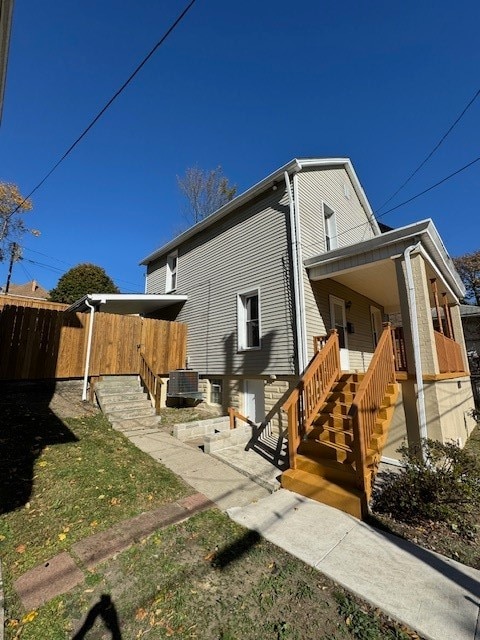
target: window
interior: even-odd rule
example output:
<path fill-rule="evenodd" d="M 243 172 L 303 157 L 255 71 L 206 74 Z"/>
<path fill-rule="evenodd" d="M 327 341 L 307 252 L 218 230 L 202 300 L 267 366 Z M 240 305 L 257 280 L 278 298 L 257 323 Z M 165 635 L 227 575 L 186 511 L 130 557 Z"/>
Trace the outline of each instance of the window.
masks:
<path fill-rule="evenodd" d="M 222 405 L 222 380 L 218 379 L 212 379 L 210 383 L 210 403 L 215 404 Z"/>
<path fill-rule="evenodd" d="M 166 293 L 176 290 L 177 286 L 177 278 L 178 256 L 178 251 L 172 253 L 167 256 L 166 275 Z"/>
<path fill-rule="evenodd" d="M 324 224 L 325 236 L 326 250 L 329 251 L 334 249 L 338 247 L 337 236 L 337 230 L 336 225 L 335 214 L 334 210 L 325 203 L 323 203 L 323 212 Z"/>
<path fill-rule="evenodd" d="M 259 290 L 256 289 L 245 293 L 239 294 L 238 299 L 238 348 L 241 350 L 260 348 L 260 317 Z"/>

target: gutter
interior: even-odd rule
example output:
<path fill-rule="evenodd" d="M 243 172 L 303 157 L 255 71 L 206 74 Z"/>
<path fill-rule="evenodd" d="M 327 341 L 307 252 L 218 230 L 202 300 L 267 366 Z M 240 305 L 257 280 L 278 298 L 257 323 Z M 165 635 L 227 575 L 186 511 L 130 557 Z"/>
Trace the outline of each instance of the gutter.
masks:
<path fill-rule="evenodd" d="M 422 243 L 419 242 L 406 248 L 404 252 L 404 257 L 406 269 L 408 298 L 409 302 L 410 320 L 414 357 L 414 362 L 417 390 L 417 408 L 419 420 L 419 433 L 421 440 L 427 438 L 427 428 L 422 366 L 418 325 L 416 321 L 417 315 L 417 311 L 415 291 L 411 261 L 411 253 L 420 247 Z"/>

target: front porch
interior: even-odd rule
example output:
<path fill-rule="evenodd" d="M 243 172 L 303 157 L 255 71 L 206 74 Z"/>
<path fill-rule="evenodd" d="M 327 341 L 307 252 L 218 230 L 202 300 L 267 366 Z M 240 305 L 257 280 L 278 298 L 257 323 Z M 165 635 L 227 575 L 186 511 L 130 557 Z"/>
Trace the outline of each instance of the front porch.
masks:
<path fill-rule="evenodd" d="M 465 346 L 458 303 L 463 291 L 457 275 L 432 223 L 425 221 L 352 246 L 331 251 L 305 261 L 309 279 L 306 285 L 306 335 L 313 347 L 310 363 L 297 387 L 283 407 L 288 412 L 290 469 L 281 477 L 283 486 L 361 517 L 367 513 L 373 481 L 381 458 L 392 463 L 398 458 L 397 448 L 404 442 L 417 443 L 425 437 L 464 444 L 475 423 L 470 413 L 473 405 Z M 331 330 L 328 340 L 315 338 L 314 330 L 320 327 L 326 335 Z M 390 323 L 381 325 L 386 319 L 396 322 L 395 330 Z"/>

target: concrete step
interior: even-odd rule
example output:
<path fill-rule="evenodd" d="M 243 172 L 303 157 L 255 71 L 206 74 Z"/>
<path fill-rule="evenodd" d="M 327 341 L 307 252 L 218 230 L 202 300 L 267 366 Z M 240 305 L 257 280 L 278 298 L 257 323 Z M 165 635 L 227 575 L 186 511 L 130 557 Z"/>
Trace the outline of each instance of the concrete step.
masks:
<path fill-rule="evenodd" d="M 103 412 L 107 413 L 114 412 L 122 411 L 126 409 L 142 408 L 148 406 L 152 406 L 150 401 L 147 396 L 138 396 L 134 399 L 128 400 L 113 401 L 102 399 L 100 404 Z"/>
<path fill-rule="evenodd" d="M 161 420 L 160 416 L 154 415 L 149 416 L 118 419 L 109 419 L 114 429 L 121 431 L 132 431 L 136 430 L 141 431 L 147 429 L 157 430 L 155 429 L 161 424 Z"/>
<path fill-rule="evenodd" d="M 367 506 L 366 497 L 362 492 L 355 488 L 351 487 L 344 487 L 316 475 L 297 469 L 289 469 L 281 475 L 281 483 L 282 487 L 338 509 L 359 519 L 367 512 Z"/>
<path fill-rule="evenodd" d="M 130 389 L 125 392 L 109 392 L 101 390 L 96 391 L 97 398 L 101 398 L 103 400 L 107 402 L 123 401 L 124 400 L 130 401 L 134 401 L 139 398 L 145 398 L 147 395 L 142 389 L 138 388 L 134 390 Z"/>
<path fill-rule="evenodd" d="M 143 407 L 128 409 L 127 408 L 120 411 L 111 411 L 107 413 L 107 417 L 108 417 L 110 421 L 116 420 L 120 420 L 130 418 L 138 418 L 150 416 L 155 415 L 155 411 L 149 402 L 148 404 Z"/>
<path fill-rule="evenodd" d="M 137 393 L 143 391 L 143 390 L 139 383 L 131 384 L 119 383 L 110 385 L 106 384 L 98 383 L 95 387 L 95 394 L 105 396 L 118 395 L 122 395 L 132 393 Z"/>

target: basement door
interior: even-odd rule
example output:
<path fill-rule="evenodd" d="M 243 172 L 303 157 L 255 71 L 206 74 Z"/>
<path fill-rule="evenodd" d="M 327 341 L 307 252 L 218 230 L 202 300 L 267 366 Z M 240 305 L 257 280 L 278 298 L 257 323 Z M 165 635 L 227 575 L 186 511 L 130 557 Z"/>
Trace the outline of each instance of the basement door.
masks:
<path fill-rule="evenodd" d="M 348 340 L 346 328 L 346 317 L 345 300 L 330 295 L 330 303 L 331 327 L 337 329 L 339 339 L 340 353 L 340 366 L 342 371 L 349 371 L 349 359 Z"/>
<path fill-rule="evenodd" d="M 263 380 L 255 379 L 244 380 L 244 392 L 243 396 L 244 410 L 244 415 L 257 424 L 261 423 L 264 419 L 265 415 L 264 386 Z"/>

